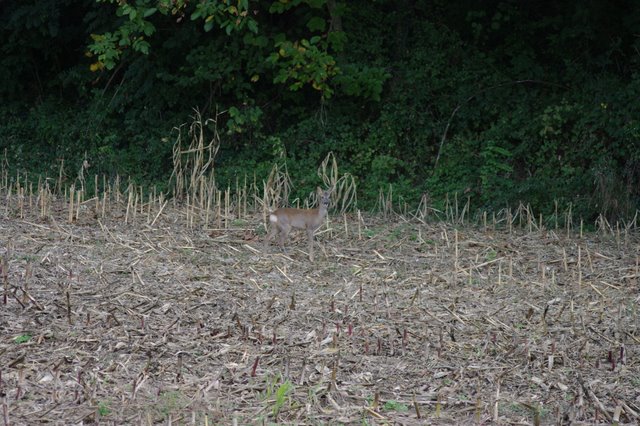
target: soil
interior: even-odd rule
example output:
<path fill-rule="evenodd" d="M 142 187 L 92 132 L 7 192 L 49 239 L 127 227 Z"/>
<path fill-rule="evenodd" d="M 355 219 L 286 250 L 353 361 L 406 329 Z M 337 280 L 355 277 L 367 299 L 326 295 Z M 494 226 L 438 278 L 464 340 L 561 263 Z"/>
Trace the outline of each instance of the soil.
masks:
<path fill-rule="evenodd" d="M 284 254 L 273 244 L 264 251 L 261 216 L 231 222 L 228 229 L 205 229 L 191 224 L 183 208 L 167 206 L 155 219 L 154 214 L 100 218 L 88 210 L 70 224 L 62 209 L 44 220 L 5 208 L 0 221 L 1 290 L 0 311 L 0 415 L 5 425 L 152 424 L 570 424 L 636 424 L 640 421 L 639 240 L 636 229 L 602 236 L 559 230 L 455 225 L 394 216 L 334 217 L 316 233 L 315 262 L 309 262 L 305 232 L 294 233 Z"/>

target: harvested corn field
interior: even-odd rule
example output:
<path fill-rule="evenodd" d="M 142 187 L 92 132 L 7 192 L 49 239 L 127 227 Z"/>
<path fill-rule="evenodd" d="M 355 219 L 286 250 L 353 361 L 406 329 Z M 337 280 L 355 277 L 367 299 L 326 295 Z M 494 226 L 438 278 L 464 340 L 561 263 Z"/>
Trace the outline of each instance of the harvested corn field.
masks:
<path fill-rule="evenodd" d="M 88 212 L 69 216 L 54 204 L 46 219 L 7 208 L 0 223 L 3 295 L 0 311 L 1 417 L 6 425 L 61 424 L 145 424 L 482 424 L 635 424 L 640 421 L 639 270 L 639 243 L 636 230 L 584 235 L 559 229 L 518 229 L 507 226 L 459 226 L 400 217 L 331 216 L 317 233 L 315 262 L 308 261 L 305 232 L 294 233 L 285 255 L 274 244 L 264 253 L 262 215 L 204 230 L 191 224 L 188 212 L 170 203 L 136 217 L 126 210 L 105 216 Z"/>

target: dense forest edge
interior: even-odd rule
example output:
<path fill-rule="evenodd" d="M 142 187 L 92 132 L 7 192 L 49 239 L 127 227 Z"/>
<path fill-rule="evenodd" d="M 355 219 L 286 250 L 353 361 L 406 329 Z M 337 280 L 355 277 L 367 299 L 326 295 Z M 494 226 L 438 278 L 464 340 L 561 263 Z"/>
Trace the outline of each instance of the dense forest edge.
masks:
<path fill-rule="evenodd" d="M 167 190 L 174 167 L 173 150 L 196 116 L 201 118 L 207 138 L 219 138 L 215 160 L 216 184 L 225 189 L 241 179 L 265 181 L 276 163 L 285 169 L 292 183 L 291 197 L 303 197 L 322 183 L 317 170 L 329 154 L 356 182 L 359 208 L 375 208 L 381 190 L 393 194 L 398 203 L 415 207 L 427 198 L 438 210 L 456 196 L 473 211 L 494 211 L 524 204 L 544 216 L 570 207 L 572 214 L 591 224 L 601 215 L 612 221 L 632 219 L 640 206 L 640 3 L 632 1 L 540 2 L 526 1 L 389 1 L 287 0 L 267 1 L 111 0 L 0 1 L 1 72 L 0 143 L 3 165 L 14 180 L 46 176 L 73 181 L 79 170 L 113 181 L 123 175 L 137 184 Z"/>

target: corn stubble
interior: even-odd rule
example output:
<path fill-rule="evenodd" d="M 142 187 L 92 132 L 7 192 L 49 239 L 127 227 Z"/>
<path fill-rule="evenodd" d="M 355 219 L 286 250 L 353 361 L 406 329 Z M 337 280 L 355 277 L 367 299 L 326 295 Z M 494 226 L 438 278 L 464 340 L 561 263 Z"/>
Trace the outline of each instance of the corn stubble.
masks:
<path fill-rule="evenodd" d="M 640 257 L 636 214 L 630 221 L 610 223 L 603 215 L 596 219 L 592 233 L 570 207 L 544 217 L 527 205 L 472 215 L 470 198 L 453 193 L 439 211 L 426 193 L 415 211 L 399 201 L 391 186 L 381 190 L 376 213 L 358 211 L 354 178 L 339 172 L 336 158 L 330 153 L 317 170 L 320 182 L 332 191 L 333 208 L 321 227 L 321 261 L 311 264 L 298 254 L 265 256 L 259 248 L 258 230 L 266 226 L 269 210 L 284 205 L 310 209 L 318 201 L 315 194 L 304 200 L 289 200 L 293 184 L 284 163 L 276 163 L 268 177 L 246 175 L 227 188 L 216 187 L 215 158 L 221 142 L 213 121 L 203 121 L 196 110 L 193 122 L 176 130 L 170 193 L 138 186 L 125 177 L 91 175 L 90 160 L 78 159 L 78 174 L 70 179 L 61 170 L 55 177 L 9 176 L 6 158 L 0 164 L 0 193 L 4 232 L 0 254 L 3 322 L 7 337 L 33 336 L 27 343 L 3 340 L 0 353 L 6 361 L 0 376 L 2 416 L 6 424 L 34 423 L 34 412 L 38 421 L 149 423 L 269 423 L 513 423 L 548 424 L 640 421 L 640 409 L 633 393 L 640 375 L 635 357 Z M 43 400 L 46 410 L 29 403 Z"/>

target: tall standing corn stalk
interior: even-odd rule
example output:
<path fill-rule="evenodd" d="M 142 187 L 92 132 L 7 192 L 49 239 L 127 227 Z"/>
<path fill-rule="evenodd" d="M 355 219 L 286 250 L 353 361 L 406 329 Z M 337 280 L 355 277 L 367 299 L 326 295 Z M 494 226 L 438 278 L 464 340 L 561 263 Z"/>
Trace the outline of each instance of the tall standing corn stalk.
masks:
<path fill-rule="evenodd" d="M 219 207 L 221 202 L 221 195 L 216 185 L 215 174 L 215 158 L 220 147 L 221 140 L 217 125 L 218 119 L 222 113 L 216 113 L 216 117 L 203 120 L 200 112 L 195 109 L 195 114 L 186 134 L 189 142 L 183 142 L 184 129 L 185 125 L 176 128 L 177 136 L 173 149 L 173 170 L 170 179 L 174 199 L 185 202 L 187 221 L 192 224 L 194 217 L 198 217 L 200 213 L 204 212 L 204 225 L 208 225 L 211 213 L 216 205 Z M 218 222 L 220 222 L 221 211 L 218 207 Z M 212 126 L 211 134 L 206 130 Z"/>

